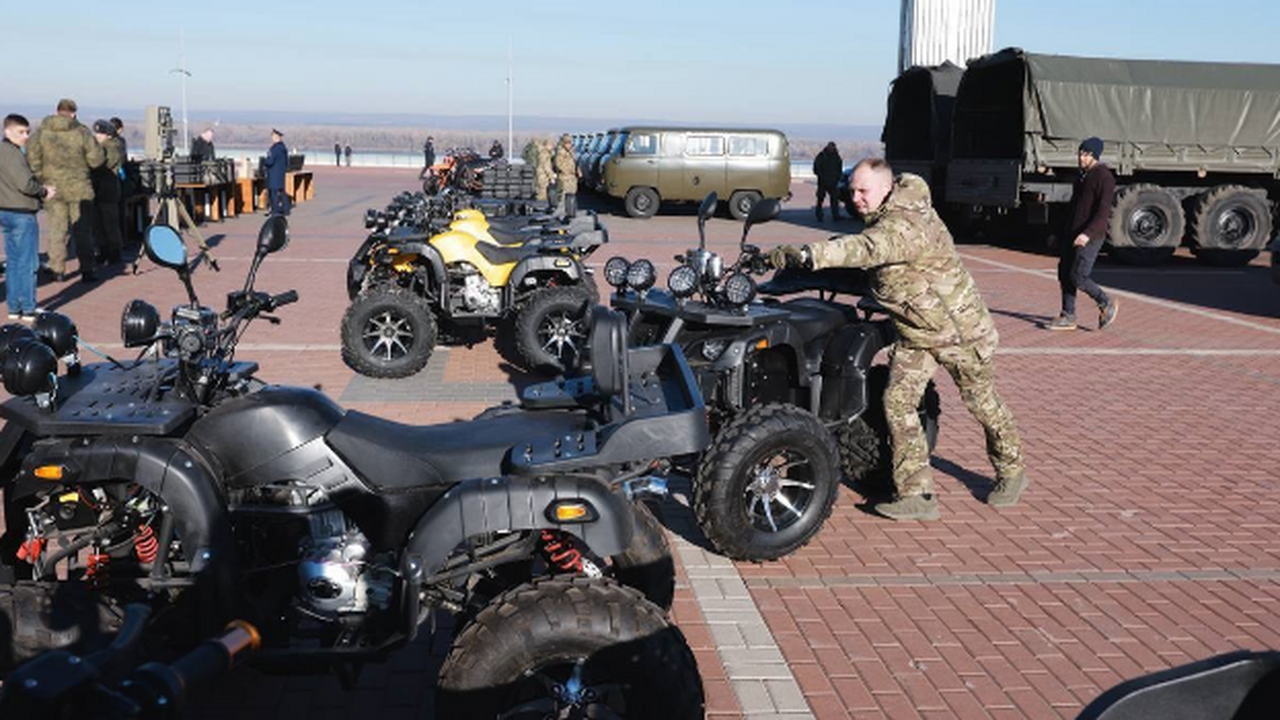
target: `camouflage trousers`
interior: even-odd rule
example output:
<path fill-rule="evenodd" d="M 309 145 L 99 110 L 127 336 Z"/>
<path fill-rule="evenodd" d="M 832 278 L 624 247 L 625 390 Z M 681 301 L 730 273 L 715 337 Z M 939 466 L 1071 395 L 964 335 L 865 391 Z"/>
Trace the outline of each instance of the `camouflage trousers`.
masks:
<path fill-rule="evenodd" d="M 540 200 L 548 200 L 548 187 L 550 184 L 550 178 L 539 173 L 535 178 L 534 189 L 535 187 L 535 199 Z"/>
<path fill-rule="evenodd" d="M 95 254 L 93 236 L 93 225 L 95 217 L 94 204 L 92 200 L 76 201 L 67 201 L 56 199 L 46 202 L 44 207 L 49 221 L 48 246 L 48 266 L 53 272 L 62 273 L 66 271 L 68 237 L 74 240 L 76 252 L 82 269 L 92 273 L 95 265 Z"/>
<path fill-rule="evenodd" d="M 930 349 L 895 346 L 891 353 L 889 382 L 883 399 L 893 454 L 893 479 L 898 495 L 903 497 L 931 493 L 933 484 L 927 440 L 917 410 L 928 383 L 939 365 L 946 369 L 956 384 L 966 407 L 985 430 L 987 455 L 995 470 L 997 480 L 1014 477 L 1024 469 L 1019 435 L 1014 417 L 998 396 L 994 383 L 994 356 L 996 341 L 992 340 L 962 345 Z"/>

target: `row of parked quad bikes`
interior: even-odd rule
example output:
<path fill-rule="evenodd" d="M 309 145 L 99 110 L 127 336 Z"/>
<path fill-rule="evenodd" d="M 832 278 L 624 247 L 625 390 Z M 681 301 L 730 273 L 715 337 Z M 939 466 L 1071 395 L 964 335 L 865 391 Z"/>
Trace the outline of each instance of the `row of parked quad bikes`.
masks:
<path fill-rule="evenodd" d="M 527 387 L 519 403 L 491 408 L 468 422 L 411 427 L 341 408 L 313 388 L 266 383 L 235 348 L 248 323 L 299 301 L 295 290 L 272 294 L 254 287 L 260 263 L 289 242 L 285 217 L 266 221 L 243 289 L 229 294 L 222 313 L 200 303 L 193 278 L 208 251 L 191 260 L 177 231 L 158 225 L 146 233 L 147 257 L 178 274 L 190 297 L 165 320 L 143 299 L 128 303 L 121 318 L 121 341 L 138 356 L 82 365 L 76 324 L 56 312 L 0 329 L 0 378 L 12 398 L 0 405 L 0 475 L 7 532 L 0 541 L 0 622 L 9 632 L 0 648 L 0 712 L 6 717 L 169 718 L 200 707 L 192 693 L 245 657 L 267 671 L 332 670 L 350 686 L 365 663 L 384 660 L 442 613 L 454 616 L 453 639 L 435 690 L 437 718 L 698 718 L 705 711 L 701 681 L 688 643 L 666 617 L 674 592 L 674 563 L 662 529 L 640 500 L 663 491 L 668 472 L 696 472 L 695 508 L 716 547 L 735 557 L 769 560 L 812 538 L 834 501 L 838 464 L 857 474 L 878 466 L 884 444 L 875 404 L 883 374 L 870 360 L 892 337 L 888 323 L 866 317 L 876 309 L 834 302 L 833 289 L 848 287 L 850 277 L 778 274 L 759 287 L 753 279 L 769 271 L 746 232 L 777 213 L 776 203 L 762 201 L 748 219 L 732 265 L 705 247 L 704 222 L 716 206 L 712 195 L 699 214 L 699 239 L 659 291 L 651 261 L 614 258 L 604 267 L 618 310 L 593 307 L 584 350 L 590 369 Z M 1279 657 L 1264 655 L 1216 659 L 1163 680 L 1163 692 L 1137 692 L 1154 681 L 1104 694 L 1082 717 L 1164 717 L 1188 695 L 1273 711 Z M 920 410 L 936 433 L 936 397 Z M 807 290 L 819 298 L 781 299 Z"/>

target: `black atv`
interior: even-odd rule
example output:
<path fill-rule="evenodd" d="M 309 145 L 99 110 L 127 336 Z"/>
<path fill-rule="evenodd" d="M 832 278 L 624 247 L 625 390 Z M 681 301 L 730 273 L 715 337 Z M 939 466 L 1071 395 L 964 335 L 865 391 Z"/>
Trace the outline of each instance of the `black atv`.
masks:
<path fill-rule="evenodd" d="M 777 217 L 780 207 L 775 199 L 758 202 L 745 221 L 738 260 L 727 269 L 719 256 L 705 248 L 705 221 L 715 212 L 717 197 L 713 192 L 699 210 L 700 246 L 675 259 L 680 263 L 668 277 L 668 291 L 654 289 L 656 271 L 651 261 L 611 258 L 605 266 L 605 279 L 616 288 L 611 304 L 630 315 L 630 341 L 635 347 L 669 342 L 682 346 L 698 379 L 712 425 L 714 444 L 698 461 L 694 486 L 694 511 L 705 534 L 718 550 L 735 559 L 774 560 L 808 543 L 832 511 L 842 471 L 866 495 L 886 492 L 890 458 L 882 398 L 889 374 L 886 366 L 872 364 L 877 354 L 895 341 L 895 329 L 888 319 L 873 319 L 877 306 L 867 298 L 857 305 L 835 302 L 835 295 L 865 292 L 865 276 L 852 271 L 777 272 L 771 282 L 758 287 L 753 278 L 771 270 L 759 249 L 745 242 L 751 226 Z M 936 438 L 940 402 L 931 382 L 919 411 L 932 448 Z"/>
<path fill-rule="evenodd" d="M 151 260 L 178 273 L 190 297 L 163 323 L 158 309 L 139 299 L 126 306 L 120 329 L 125 348 L 141 348 L 138 358 L 80 366 L 77 328 L 65 315 L 43 314 L 33 328 L 10 324 L 0 330 L 0 378 L 12 398 L 0 405 L 0 475 L 5 527 L 0 546 L 0 670 L 50 649 L 92 653 L 117 626 L 123 606 L 140 601 L 154 609 L 152 652 L 181 652 L 235 616 L 259 629 L 262 646 L 252 662 L 287 672 L 334 669 L 352 682 L 363 663 L 383 660 L 442 611 L 459 617 L 452 648 L 440 672 L 437 717 L 702 717 L 702 691 L 692 653 L 664 614 L 674 591 L 674 564 L 662 530 L 643 507 L 626 497 L 653 487 L 647 470 L 657 458 L 700 451 L 710 440 L 699 394 L 678 346 L 627 349 L 625 318 L 602 307 L 595 320 L 592 376 L 527 388 L 525 408 L 509 408 L 466 422 L 414 427 L 343 409 L 312 388 L 268 384 L 257 378 L 257 363 L 236 358 L 237 343 L 250 322 L 297 301 L 296 291 L 270 295 L 253 287 L 260 262 L 287 243 L 287 222 L 277 215 L 265 224 L 244 289 L 229 293 L 223 314 L 199 303 L 191 280 L 194 267 L 173 228 L 149 228 L 145 251 Z"/>
<path fill-rule="evenodd" d="M 401 219 L 395 227 L 375 228 L 348 263 L 347 287 L 351 303 L 342 322 L 343 359 L 352 369 L 366 376 L 384 378 L 407 377 L 426 366 L 442 330 L 452 341 L 470 339 L 496 325 L 507 325 L 512 343 L 500 347 L 513 363 L 533 371 L 561 372 L 579 367 L 584 359 L 587 333 L 586 312 L 599 296 L 584 260 L 608 240 L 607 230 L 592 212 L 570 218 L 522 217 L 505 222 L 489 218 L 476 209 L 459 209 L 446 222 L 434 217 Z"/>

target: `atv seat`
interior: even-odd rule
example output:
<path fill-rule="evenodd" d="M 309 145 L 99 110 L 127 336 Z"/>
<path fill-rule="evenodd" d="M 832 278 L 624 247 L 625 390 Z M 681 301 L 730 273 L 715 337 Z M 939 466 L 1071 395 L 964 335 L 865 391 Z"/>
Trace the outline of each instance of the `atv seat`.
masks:
<path fill-rule="evenodd" d="M 821 301 L 814 298 L 801 298 L 782 303 L 779 307 L 790 313 L 789 322 L 799 333 L 804 343 L 808 343 L 814 339 L 830 332 L 856 318 L 856 314 L 853 308 L 843 304 Z"/>
<path fill-rule="evenodd" d="M 538 253 L 537 244 L 510 245 L 494 245 L 484 242 L 477 242 L 475 248 L 487 261 L 495 265 L 503 265 L 517 262 L 525 258 Z"/>
<path fill-rule="evenodd" d="M 554 443 L 557 438 L 588 432 L 590 423 L 584 411 L 545 411 L 533 413 L 513 409 L 471 421 L 424 426 L 405 425 L 351 410 L 327 435 L 328 443 L 367 483 L 378 488 L 403 490 L 418 487 L 449 486 L 465 479 L 502 476 L 513 444 L 533 442 Z"/>
<path fill-rule="evenodd" d="M 530 242 L 539 240 L 541 236 L 539 229 L 535 228 L 527 228 L 522 225 L 518 227 L 506 227 L 490 222 L 488 232 L 496 241 L 505 246 L 517 246 L 526 244 Z"/>

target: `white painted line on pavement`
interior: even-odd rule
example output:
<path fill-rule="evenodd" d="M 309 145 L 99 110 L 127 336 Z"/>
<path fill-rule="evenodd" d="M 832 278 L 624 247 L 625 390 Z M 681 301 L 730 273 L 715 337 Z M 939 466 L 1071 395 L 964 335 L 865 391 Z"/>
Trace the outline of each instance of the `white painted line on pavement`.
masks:
<path fill-rule="evenodd" d="M 1165 308 L 1199 316 L 1280 336 L 1280 328 L 1237 318 L 1171 301 L 1159 299 L 1129 291 L 1108 288 L 1109 293 Z M 1056 271 L 1029 269 L 965 253 L 959 253 L 962 258 L 995 266 L 1050 280 L 1057 281 Z"/>
<path fill-rule="evenodd" d="M 1280 357 L 1280 349 L 1225 349 L 1203 348 L 1065 348 L 1043 347 L 1000 347 L 997 351 L 1000 355 L 1081 356 L 1093 355 L 1104 356 L 1171 356 L 1214 357 L 1226 356 L 1231 357 Z"/>

